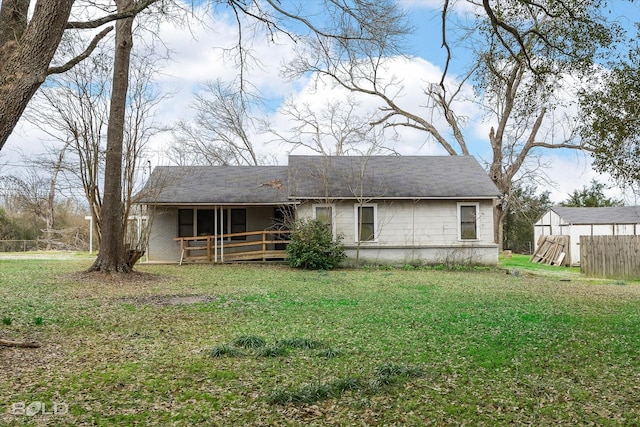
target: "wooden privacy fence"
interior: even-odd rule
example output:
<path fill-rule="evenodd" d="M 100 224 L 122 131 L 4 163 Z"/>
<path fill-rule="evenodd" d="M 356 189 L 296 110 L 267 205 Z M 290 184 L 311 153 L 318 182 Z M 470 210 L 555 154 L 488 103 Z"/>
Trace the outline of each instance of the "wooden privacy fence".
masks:
<path fill-rule="evenodd" d="M 580 264 L 581 272 L 587 276 L 596 277 L 624 279 L 640 279 L 640 236 L 580 236 L 580 251 L 581 257 Z"/>

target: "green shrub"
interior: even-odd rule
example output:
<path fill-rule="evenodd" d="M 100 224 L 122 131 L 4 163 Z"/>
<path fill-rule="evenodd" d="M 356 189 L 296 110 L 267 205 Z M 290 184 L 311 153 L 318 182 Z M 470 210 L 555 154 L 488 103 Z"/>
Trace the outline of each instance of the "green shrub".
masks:
<path fill-rule="evenodd" d="M 256 349 L 256 355 L 260 357 L 276 357 L 285 356 L 287 353 L 286 348 L 275 345 L 273 346 L 266 346 Z"/>
<path fill-rule="evenodd" d="M 231 347 L 227 345 L 220 345 L 212 348 L 209 353 L 211 357 L 224 357 L 222 356 L 238 357 L 243 356 L 243 352 L 238 349 Z"/>
<path fill-rule="evenodd" d="M 331 229 L 322 221 L 303 218 L 295 222 L 291 235 L 290 242 L 287 248 L 290 266 L 297 268 L 301 268 L 315 270 L 330 270 L 337 266 L 346 256 L 343 245 L 341 242 L 343 236 L 339 236 L 334 240 Z"/>
<path fill-rule="evenodd" d="M 238 337 L 234 339 L 232 344 L 237 347 L 243 347 L 249 349 L 254 349 L 259 348 L 265 346 L 266 342 L 264 339 L 258 336 L 250 335 L 244 335 Z"/>
<path fill-rule="evenodd" d="M 326 383 L 316 383 L 304 385 L 296 389 L 290 390 L 279 389 L 274 391 L 271 395 L 267 397 L 267 402 L 271 404 L 287 404 L 291 403 L 304 404 L 313 404 L 331 398 L 339 398 L 345 391 L 357 391 L 363 388 L 363 383 L 361 379 L 356 377 L 345 377 Z"/>
<path fill-rule="evenodd" d="M 286 347 L 302 349 L 308 350 L 311 349 L 317 349 L 322 347 L 322 343 L 318 341 L 306 338 L 300 338 L 297 337 L 293 338 L 289 338 L 278 340 L 277 344 Z"/>

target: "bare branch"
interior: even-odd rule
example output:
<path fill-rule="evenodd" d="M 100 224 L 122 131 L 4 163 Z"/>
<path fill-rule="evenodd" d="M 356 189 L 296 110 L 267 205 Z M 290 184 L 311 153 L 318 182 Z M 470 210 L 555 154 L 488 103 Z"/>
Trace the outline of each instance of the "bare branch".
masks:
<path fill-rule="evenodd" d="M 66 24 L 66 29 L 94 29 L 111 22 L 128 18 L 134 17 L 154 3 L 160 0 L 140 0 L 135 2 L 134 2 L 132 7 L 126 10 L 108 15 L 91 21 L 71 21 Z"/>
<path fill-rule="evenodd" d="M 100 40 L 101 40 L 115 27 L 108 27 L 104 29 L 94 37 L 88 47 L 79 55 L 69 61 L 65 64 L 61 66 L 51 67 L 47 70 L 47 75 L 64 73 L 69 70 L 89 56 L 90 56 L 97 46 Z"/>
<path fill-rule="evenodd" d="M 448 71 L 452 57 L 450 48 L 447 41 L 446 34 L 446 30 L 447 16 L 449 5 L 449 0 L 445 0 L 443 6 L 441 17 L 442 21 L 441 27 L 442 31 L 442 45 L 445 49 L 447 54 L 444 69 L 441 77 L 440 84 L 442 89 L 446 94 L 445 81 Z"/>

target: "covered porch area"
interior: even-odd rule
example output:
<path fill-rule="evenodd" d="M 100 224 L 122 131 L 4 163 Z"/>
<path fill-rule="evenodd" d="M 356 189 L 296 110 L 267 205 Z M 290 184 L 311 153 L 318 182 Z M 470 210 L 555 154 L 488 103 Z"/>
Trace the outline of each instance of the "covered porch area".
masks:
<path fill-rule="evenodd" d="M 283 260 L 287 258 L 286 247 L 289 242 L 290 232 L 288 226 L 294 215 L 293 206 L 288 204 L 242 205 L 180 205 L 156 207 L 151 227 L 149 261 L 154 262 L 177 262 L 181 264 L 198 262 L 215 263 L 224 263 L 244 261 L 254 261 L 258 262 Z"/>

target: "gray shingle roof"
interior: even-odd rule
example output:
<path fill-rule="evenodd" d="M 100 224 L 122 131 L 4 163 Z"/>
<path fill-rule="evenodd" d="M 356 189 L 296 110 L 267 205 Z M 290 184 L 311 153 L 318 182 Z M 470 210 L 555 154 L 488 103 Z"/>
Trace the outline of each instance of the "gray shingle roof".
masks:
<path fill-rule="evenodd" d="M 289 171 L 290 195 L 301 198 L 312 198 L 322 196 L 341 198 L 365 197 L 386 198 L 489 198 L 500 196 L 499 191 L 473 156 L 380 156 L 360 157 L 338 156 L 329 157 L 309 156 L 289 156 Z M 362 170 L 364 179 L 360 179 Z"/>
<path fill-rule="evenodd" d="M 640 223 L 640 207 L 634 206 L 624 206 L 622 207 L 599 207 L 595 208 L 585 207 L 552 207 L 553 211 L 570 224 L 631 224 Z"/>
<path fill-rule="evenodd" d="M 167 166 L 155 168 L 149 180 L 140 194 L 139 203 L 156 204 L 282 204 L 297 198 L 354 198 L 359 197 L 384 198 L 497 198 L 500 193 L 477 161 L 472 156 L 388 156 L 354 157 L 289 156 L 289 166 Z M 360 176 L 363 165 L 364 172 L 362 181 Z"/>
<path fill-rule="evenodd" d="M 286 190 L 287 166 L 164 166 L 155 168 L 149 180 L 141 192 L 140 203 L 165 204 L 278 204 L 286 203 L 288 199 Z M 283 186 L 277 189 L 279 183 Z"/>

